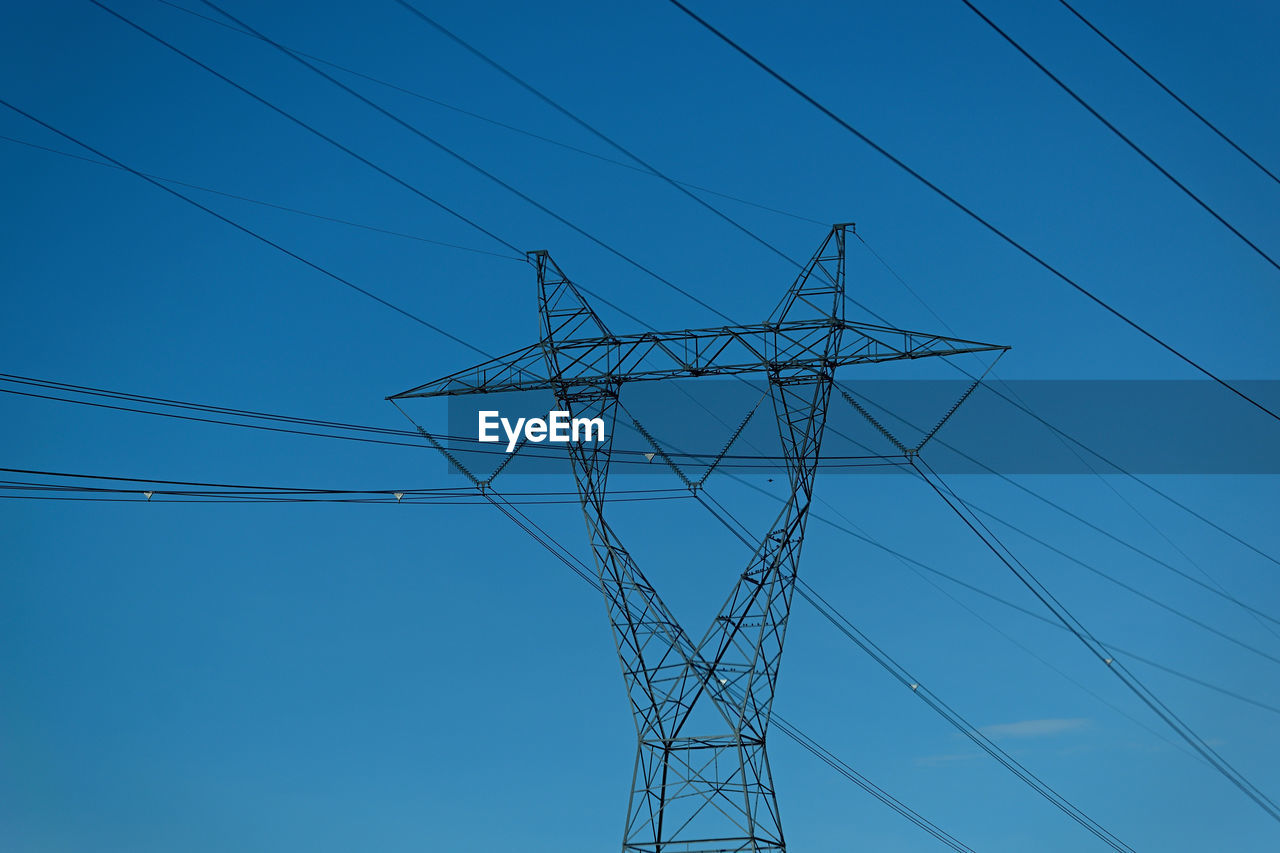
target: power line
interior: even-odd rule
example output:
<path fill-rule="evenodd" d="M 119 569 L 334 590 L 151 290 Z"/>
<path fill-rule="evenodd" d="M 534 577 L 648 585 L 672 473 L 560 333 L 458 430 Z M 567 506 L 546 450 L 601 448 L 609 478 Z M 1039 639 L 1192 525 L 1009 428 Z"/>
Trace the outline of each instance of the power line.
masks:
<path fill-rule="evenodd" d="M 1174 92 L 1136 59 L 1123 49 L 1074 7 L 1064 0 L 1058 0 L 1062 5 L 1111 47 L 1168 95 L 1256 167 L 1278 184 L 1280 184 L 1280 178 L 1247 152 L 1224 132 Z"/>
<path fill-rule="evenodd" d="M 190 498 L 253 499 L 268 501 L 301 502 L 346 499 L 382 502 L 478 504 L 482 500 L 472 487 L 356 489 L 314 488 L 216 483 L 132 477 L 5 467 L 0 467 L 0 473 L 44 478 L 40 480 L 0 479 L 0 491 L 21 492 L 5 496 L 11 498 L 25 497 L 36 499 L 42 494 L 111 495 L 129 495 L 135 503 L 141 494 L 149 501 L 159 497 L 186 499 Z M 577 491 L 508 491 L 507 497 L 524 504 L 553 503 L 577 503 Z M 685 498 L 682 490 L 662 488 L 616 490 L 610 495 L 621 501 Z"/>
<path fill-rule="evenodd" d="M 1243 609 L 1280 625 L 1280 620 L 1221 589 L 1214 587 L 1094 523 L 1034 490 L 939 438 L 934 438 L 936 443 L 1021 491 L 1133 552 L 1143 556 L 1160 566 L 1211 593 L 1222 598 Z M 1053 430 L 1084 448 L 1089 449 L 1016 402 L 1002 394 L 993 387 L 986 386 L 991 390 Z M 890 416 L 895 417 L 914 429 L 919 428 L 894 413 L 888 412 Z M 880 406 L 868 400 L 870 404 L 884 410 Z"/>
<path fill-rule="evenodd" d="M 815 593 L 804 579 L 797 579 L 797 593 L 852 642 L 865 652 L 902 685 L 907 688 L 972 742 L 1042 796 L 1113 849 L 1133 853 L 1133 849 L 1006 752 L 978 728 L 924 685 L 827 602 Z"/>
<path fill-rule="evenodd" d="M 295 425 L 313 427 L 340 432 L 320 432 L 190 415 L 92 401 L 0 387 L 0 393 L 130 413 L 152 415 L 196 422 L 326 438 L 422 448 L 418 433 L 408 430 L 294 416 L 184 401 L 0 373 L 0 382 L 151 406 Z M 783 460 L 779 455 L 681 452 L 672 451 L 670 455 L 699 462 L 721 456 L 718 467 L 759 469 L 761 464 Z M 897 465 L 902 464 L 882 455 L 830 456 L 831 467 L 862 467 L 878 463 Z M 648 466 L 649 462 L 644 449 L 614 449 L 613 454 L 624 457 L 619 464 Z M 556 448 L 526 448 L 526 454 L 541 459 L 563 457 Z M 509 456 L 504 449 L 484 447 L 467 447 L 464 453 Z M 448 442 L 474 445 L 484 444 L 475 436 L 442 435 Z M 408 443 L 382 438 L 342 435 L 341 431 L 397 438 L 406 437 L 416 439 Z"/>
<path fill-rule="evenodd" d="M 974 512 L 998 522 L 1057 555 L 1118 586 L 1152 604 L 1173 614 L 1203 630 L 1208 632 L 1276 664 L 1280 664 L 1280 658 L 1214 627 L 1178 608 L 1168 604 L 1068 553 L 1046 541 L 999 518 L 988 511 L 967 500 L 961 499 L 965 506 Z"/>
<path fill-rule="evenodd" d="M 634 162 L 645 172 L 659 178 L 687 197 L 755 242 L 800 270 L 804 270 L 804 264 L 787 254 L 763 237 L 696 195 L 683 183 L 672 178 L 522 78 L 405 0 L 395 0 L 399 5 L 532 95 Z M 846 299 L 859 308 L 887 325 L 893 325 L 881 315 L 846 294 Z M 682 294 L 692 299 L 690 294 L 680 289 Z M 201 0 L 208 5 L 213 5 L 207 0 Z M 720 313 L 721 318 L 730 319 Z"/>
<path fill-rule="evenodd" d="M 127 17 L 96 0 L 89 1 L 134 29 L 174 52 L 293 123 L 313 134 L 408 190 L 436 207 L 500 243 L 517 255 L 524 254 L 517 247 L 456 210 L 407 182 L 307 123 L 249 90 L 141 26 Z M 141 177 L 146 177 L 132 169 L 127 169 Z M 175 192 L 165 186 L 168 191 Z"/>
<path fill-rule="evenodd" d="M 1003 392 L 993 385 L 985 385 L 987 389 L 1055 434 L 1059 441 L 1120 499 L 1196 568 L 1217 589 L 1206 587 L 1211 592 L 1222 595 L 1245 607 L 1222 584 L 1180 548 L 1171 539 L 1135 507 L 1075 449 L 1083 450 L 1119 473 L 1196 519 L 1274 564 L 1280 566 L 1280 560 L 1243 539 L 1172 497 L 1166 492 L 1123 467 L 1041 417 L 1026 404 L 1005 380 L 1001 379 L 1009 393 Z M 950 326 L 860 234 L 855 233 L 861 243 L 898 282 L 932 315 L 947 329 L 951 330 Z M 1194 583 L 1204 585 L 1165 562 L 1123 541 L 1124 546 L 1141 553 Z M 946 360 L 947 364 L 972 380 L 975 376 L 955 361 Z M 1277 634 L 1271 625 L 1263 625 L 1270 633 Z M 1056 504 L 1049 502 L 1055 509 L 1066 512 Z M 1252 613 L 1255 620 L 1259 618 L 1258 613 Z M 1030 492 L 1034 496 L 1041 498 L 1036 492 Z"/>
<path fill-rule="evenodd" d="M 1211 746 L 1118 661 L 1048 589 L 1012 553 L 990 530 L 973 516 L 964 512 L 962 499 L 920 458 L 912 462 L 920 476 L 982 542 L 1089 651 L 1113 672 L 1120 681 L 1223 776 L 1263 810 L 1271 818 L 1280 822 L 1280 807 L 1247 778 L 1230 764 Z"/>
<path fill-rule="evenodd" d="M 708 303 L 560 215 L 515 187 L 420 129 L 325 72 L 301 56 L 292 53 L 239 19 L 207 0 L 201 0 L 205 4 L 277 49 L 284 55 L 294 60 L 454 159 L 515 195 L 534 207 L 615 256 L 673 289 L 720 317 L 731 322 L 728 317 Z M 610 306 L 633 319 L 637 318 L 602 297 L 596 296 Z M 515 247 L 503 240 L 504 244 L 515 250 Z"/>
<path fill-rule="evenodd" d="M 803 265 L 754 232 L 739 223 L 683 186 L 619 143 L 554 100 L 519 76 L 484 53 L 405 0 L 395 0 L 399 5 L 449 39 L 547 105 L 636 163 L 649 173 L 659 178 L 701 206 L 775 254 L 799 269 L 803 269 Z"/>
<path fill-rule="evenodd" d="M 1280 272 L 1280 264 L 1254 242 L 1248 238 L 1207 203 L 1172 174 L 1100 113 L 973 4 L 970 0 L 960 0 L 999 35 L 1080 105 L 1161 174 L 1275 269 Z"/>
<path fill-rule="evenodd" d="M 0 97 L 0 104 L 103 159 L 199 209 L 241 232 L 283 253 L 331 279 L 458 343 L 467 348 L 487 357 L 492 356 L 451 333 L 417 315 L 386 300 L 370 291 L 302 256 L 274 241 L 153 178 L 146 175 L 48 123 Z M 97 0 L 89 1 L 101 6 Z"/>
<path fill-rule="evenodd" d="M 659 498 L 620 498 L 620 500 L 659 500 Z M 274 500 L 261 500 L 252 502 L 275 502 L 279 499 Z M 297 501 L 306 500 L 306 498 L 291 498 L 291 500 Z M 366 501 L 353 501 L 348 499 L 341 502 L 368 502 Z M 337 498 L 324 498 L 324 500 L 337 500 Z M 383 502 L 390 502 L 389 498 L 383 498 Z M 311 498 L 311 500 L 321 500 L 321 498 Z M 132 498 L 135 503 L 138 498 Z"/>
<path fill-rule="evenodd" d="M 584 149 L 472 111 L 427 95 L 409 88 L 295 48 L 281 45 L 287 51 L 359 78 L 427 102 L 451 111 L 504 129 L 608 164 L 650 176 L 660 176 L 647 169 Z M 675 180 L 679 185 L 741 204 L 809 223 L 825 226 L 830 223 L 685 181 Z M 167 0 L 156 0 L 156 2 L 242 36 L 266 41 L 253 33 L 229 23 L 213 18 Z"/>
<path fill-rule="evenodd" d="M 143 175 L 165 183 L 205 192 L 227 198 L 315 219 L 425 243 L 514 261 L 525 262 L 524 257 L 485 250 L 396 231 L 326 215 L 232 193 L 176 179 L 143 172 Z M 8 136 L 0 135 L 1 140 L 101 167 L 122 170 L 117 165 Z"/>
<path fill-rule="evenodd" d="M 1056 629 L 1064 631 L 1069 630 L 1056 620 L 1038 613 L 910 556 L 848 526 L 843 525 L 818 513 L 811 513 L 812 518 L 840 532 L 895 558 L 914 571 L 928 573 L 1043 623 Z M 1103 641 L 1108 648 L 1192 682 L 1259 707 L 1280 713 L 1280 709 L 1256 699 L 1245 697 L 1234 691 L 1211 683 L 1165 664 L 1158 663 L 1133 651 L 1108 641 Z M 740 477 L 730 476 L 737 482 L 763 495 L 777 500 L 776 496 Z M 825 501 L 822 502 L 851 524 L 849 519 Z"/>
<path fill-rule="evenodd" d="M 1280 415 L 1197 362 L 1108 303 L 947 192 L 832 111 L 678 0 L 669 0 L 669 2 L 741 55 L 868 146 L 970 218 L 1041 267 L 1150 340 L 1246 402 L 1275 419 L 1280 421 Z"/>
<path fill-rule="evenodd" d="M 484 502 L 475 498 L 468 500 L 461 498 L 434 498 L 430 500 L 413 500 L 407 497 L 401 502 L 392 496 L 376 497 L 338 497 L 328 496 L 306 497 L 243 497 L 233 496 L 214 498 L 203 496 L 192 497 L 183 492 L 154 492 L 156 498 L 166 497 L 178 499 L 172 501 L 146 500 L 152 503 L 395 503 L 410 506 L 481 506 Z M 80 501 L 98 503 L 139 503 L 138 492 L 121 492 L 134 497 L 118 497 L 62 496 L 58 494 L 0 494 L 0 500 L 13 501 Z M 663 494 L 655 497 L 611 498 L 611 502 L 622 503 L 633 503 L 647 501 L 685 500 L 677 494 Z M 538 506 L 559 505 L 578 505 L 576 495 L 539 501 L 521 501 L 522 505 L 533 503 Z"/>
<path fill-rule="evenodd" d="M 1010 394 L 1003 394 L 990 384 L 986 387 L 1018 409 L 1052 430 L 1058 441 L 1122 502 L 1190 563 L 1219 591 L 1229 597 L 1233 597 L 1225 586 L 1182 549 L 1162 530 L 1140 511 L 1072 445 L 1076 445 L 1101 459 L 1125 476 L 1140 483 L 1166 499 L 1172 501 L 1164 492 L 1152 486 L 1125 469 L 1107 460 L 1075 438 L 1049 424 L 1033 412 L 1007 381 L 1000 379 Z M 892 276 L 931 314 L 947 329 L 952 329 L 884 258 L 860 235 L 855 233 L 861 243 Z M 1280 634 L 1274 626 L 1265 623 L 1257 613 L 1251 613 L 1252 618 L 1271 634 L 1280 638 Z M 947 363 L 972 380 L 974 375 L 955 362 L 948 360 Z M 994 365 L 988 370 L 995 376 Z"/>
<path fill-rule="evenodd" d="M 351 75 L 475 119 L 554 146 L 615 166 L 650 176 L 664 177 L 655 172 L 620 160 L 607 157 L 452 104 L 304 51 L 281 45 L 289 53 L 304 57 Z M 821 220 L 784 210 L 686 181 L 670 179 L 683 187 L 712 195 L 752 207 L 802 221 L 820 225 L 829 224 Z M 261 36 L 227 23 L 164 0 L 156 0 L 160 3 L 241 35 L 265 41 Z"/>
<path fill-rule="evenodd" d="M 802 578 L 797 577 L 795 591 L 836 628 L 897 680 L 976 745 L 1039 794 L 1113 849 L 1133 853 L 1133 849 L 1119 839 L 1006 752 L 980 730 L 929 690 L 904 667 L 870 639 L 848 619 L 823 598 Z M 706 503 L 710 496 L 704 491 L 697 495 L 699 503 L 753 553 L 758 549 L 743 524 L 712 498 L 720 512 Z"/>

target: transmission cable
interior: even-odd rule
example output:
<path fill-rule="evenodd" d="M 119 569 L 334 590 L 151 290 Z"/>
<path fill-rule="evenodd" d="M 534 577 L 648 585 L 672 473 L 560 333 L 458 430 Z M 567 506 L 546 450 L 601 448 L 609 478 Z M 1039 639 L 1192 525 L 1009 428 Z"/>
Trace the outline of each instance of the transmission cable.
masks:
<path fill-rule="evenodd" d="M 185 401 L 0 373 L 0 382 L 151 406 L 295 425 L 392 437 L 419 438 L 419 433 L 409 430 L 293 416 Z M 266 426 L 214 418 L 206 418 L 129 406 L 117 405 L 0 387 L 0 393 L 124 412 L 153 415 L 197 422 L 310 436 L 421 448 L 421 442 L 404 443 L 385 439 L 372 439 L 331 433 Z M 719 457 L 733 461 L 719 463 L 719 467 L 757 468 L 759 463 L 781 460 L 780 456 L 716 453 L 691 453 L 671 451 L 670 455 L 699 461 Z M 885 459 L 884 455 L 873 454 L 866 456 L 829 456 L 835 464 L 829 467 L 866 466 Z M 646 452 L 641 449 L 614 448 L 613 455 L 625 457 L 619 464 L 647 464 Z M 526 453 L 540 459 L 564 457 L 554 448 L 530 448 Z M 486 444 L 473 436 L 442 435 L 451 443 Z M 469 447 L 465 453 L 508 456 L 505 450 Z M 643 463 L 636 457 L 646 457 Z"/>
<path fill-rule="evenodd" d="M 672 178 L 510 70 L 405 0 L 395 0 L 399 5 L 553 109 L 633 161 L 645 172 L 662 180 L 714 215 L 801 271 L 806 265 L 787 254 L 759 234 L 743 225 L 715 206 L 696 195 L 683 183 Z M 887 325 L 893 325 L 881 315 L 851 297 L 846 297 L 856 306 Z M 825 269 L 818 267 L 822 274 L 830 278 Z M 671 284 L 663 279 L 658 280 L 665 284 Z M 210 0 L 201 0 L 211 6 Z M 651 275 L 649 270 L 640 268 Z"/>
<path fill-rule="evenodd" d="M 1062 5 L 1125 59 L 1174 100 L 1256 167 L 1278 184 L 1280 184 L 1280 178 L 1246 151 L 1223 131 L 1174 92 L 1150 71 L 1109 37 L 1074 7 L 1065 0 L 1058 0 Z"/>
<path fill-rule="evenodd" d="M 1095 478 L 1104 484 L 1107 488 L 1192 565 L 1223 594 L 1234 597 L 1224 585 L 1193 559 L 1131 502 L 1079 452 L 1078 448 L 1092 455 L 1125 477 L 1137 483 L 1158 496 L 1273 563 L 1280 566 L 1280 561 L 1175 500 L 1167 493 L 1101 454 L 1047 421 L 1034 412 L 1006 380 L 1000 379 L 1008 394 L 991 385 L 986 386 L 988 390 L 1053 432 L 1058 441 L 1089 469 Z M 950 326 L 862 236 L 855 231 L 855 235 L 863 246 L 920 304 L 952 334 L 956 334 Z M 971 379 L 973 374 L 954 361 L 946 360 L 947 364 Z M 1263 623 L 1255 612 L 1252 617 L 1270 633 L 1280 636 L 1274 627 Z"/>
<path fill-rule="evenodd" d="M 1133 853 L 1133 849 L 1115 836 L 1006 752 L 980 730 L 929 690 L 917 679 L 812 589 L 803 578 L 795 577 L 795 591 L 851 641 L 866 653 L 901 684 L 906 687 L 981 749 L 1043 797 L 1113 849 Z M 744 525 L 717 502 L 724 516 L 704 500 L 705 491 L 697 495 L 699 503 L 750 550 L 754 552 L 758 546 L 751 538 Z"/>
<path fill-rule="evenodd" d="M 1271 818 L 1280 822 L 1280 807 L 1246 777 L 1225 760 L 1215 749 L 1183 721 L 1119 661 L 1083 625 L 1013 554 L 1000 540 L 973 515 L 965 513 L 961 500 L 939 475 L 919 457 L 911 461 L 921 477 L 976 536 L 1089 651 L 1096 658 L 1116 674 L 1117 678 L 1175 732 L 1212 765 L 1219 773 L 1259 806 Z"/>
<path fill-rule="evenodd" d="M 1142 148 L 1134 142 L 1079 95 L 980 10 L 969 0 L 959 0 L 992 29 L 1080 105 L 1161 174 L 1275 269 L 1280 272 L 1280 264 L 1254 242 L 1248 238 L 1201 198 L 1162 166 Z"/>
<path fill-rule="evenodd" d="M 519 248 L 487 229 L 468 217 L 407 182 L 307 123 L 249 90 L 141 26 L 127 17 L 96 0 L 88 0 L 92 3 L 134 29 L 176 53 L 286 119 L 325 141 L 450 215 L 493 239 L 518 255 L 523 254 Z M 157 183 L 135 170 L 124 167 L 129 171 L 152 182 Z M 117 161 L 100 154 L 103 158 L 120 165 Z M 167 187 L 162 187 L 170 192 L 176 192 Z M 483 351 L 476 350 L 487 356 Z"/>
<path fill-rule="evenodd" d="M 207 6 L 218 12 L 275 48 L 284 55 L 294 60 L 454 159 L 515 195 L 534 207 L 635 268 L 660 281 L 730 323 L 731 319 L 708 303 L 560 215 L 510 184 L 431 136 L 325 72 L 306 59 L 288 50 L 242 21 L 208 0 L 200 0 Z M 606 300 L 601 300 L 623 313 L 627 313 Z M 515 250 L 505 239 L 503 243 Z M 626 314 L 634 319 L 634 315 Z"/>
<path fill-rule="evenodd" d="M 161 182 L 144 174 L 5 100 L 0 97 L 0 104 L 103 159 L 199 209 L 241 232 L 283 253 L 331 279 L 440 334 L 467 348 L 487 357 L 493 357 L 484 351 L 425 319 L 394 304 L 340 275 L 329 270 L 274 241 Z M 89 0 L 97 5 L 102 5 L 96 0 Z"/>
<path fill-rule="evenodd" d="M 667 0 L 673 5 L 741 55 L 861 141 L 977 223 L 1041 267 L 1150 340 L 1246 402 L 1275 419 L 1280 421 L 1280 415 L 1188 356 L 1117 309 L 1061 271 L 1049 262 L 921 174 L 833 112 L 678 0 Z"/>
<path fill-rule="evenodd" d="M 145 176 L 170 184 L 204 192 L 235 200 L 328 222 L 361 229 L 386 235 L 508 260 L 526 262 L 526 257 L 481 249 L 433 239 L 330 216 L 228 192 L 176 179 L 143 172 Z M 117 165 L 0 134 L 0 139 L 9 142 L 63 157 L 110 169 L 121 170 Z"/>
<path fill-rule="evenodd" d="M 1056 547 L 1015 524 L 989 511 L 981 509 L 968 501 L 963 501 L 966 507 L 981 513 L 1106 580 L 1202 629 L 1275 663 L 1280 664 L 1280 658 L 1224 632 L 1178 608 L 1171 605 Z M 1016 486 L 1061 512 L 1120 543 L 1189 581 L 1248 611 L 1256 619 L 1265 619 L 1280 625 L 1280 620 L 1238 599 L 1220 587 L 1216 589 L 1149 553 L 1084 520 L 1064 507 L 1033 491 L 939 439 L 940 444 L 1012 485 Z M 870 414 L 861 408 L 853 398 L 841 388 L 842 394 L 866 417 L 876 423 Z M 893 413 L 887 412 L 914 429 L 918 427 Z M 832 431 L 850 441 L 847 436 L 837 430 Z M 906 456 L 907 463 L 913 457 Z"/>
<path fill-rule="evenodd" d="M 803 265 L 754 232 L 744 226 L 695 194 L 583 119 L 487 55 L 405 0 L 395 0 L 400 6 L 544 103 L 617 151 L 632 160 L 649 173 L 659 178 L 701 206 L 775 254 L 798 268 L 803 269 Z"/>
<path fill-rule="evenodd" d="M 1127 549 L 1145 557 L 1154 563 L 1211 593 L 1241 608 L 1276 624 L 1280 624 L 1280 619 L 1232 595 L 1223 589 L 1215 587 L 1105 529 L 1025 485 L 939 438 L 934 438 L 936 443 L 1017 489 Z M 1023 409 L 1062 436 L 1066 434 L 1039 418 L 1034 413 Z M 892 412 L 888 413 L 914 429 L 919 429 L 915 425 Z M 1009 397 L 1003 398 L 1016 405 Z"/>
<path fill-rule="evenodd" d="M 348 74 L 494 126 L 612 165 L 650 176 L 656 176 L 654 171 L 584 149 L 472 111 L 310 53 L 281 45 L 288 51 Z M 809 223 L 820 225 L 828 225 L 824 221 L 774 207 L 686 181 L 675 181 L 682 186 L 741 204 Z M 155 0 L 159 3 L 242 36 L 262 40 L 253 33 L 236 26 L 166 0 Z"/>

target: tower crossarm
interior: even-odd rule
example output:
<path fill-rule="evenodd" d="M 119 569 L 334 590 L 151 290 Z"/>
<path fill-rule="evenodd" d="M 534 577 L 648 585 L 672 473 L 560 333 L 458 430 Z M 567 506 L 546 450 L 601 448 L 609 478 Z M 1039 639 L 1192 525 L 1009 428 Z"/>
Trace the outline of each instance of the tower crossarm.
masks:
<path fill-rule="evenodd" d="M 820 319 L 663 332 L 647 332 L 538 343 L 390 397 L 395 399 L 554 389 L 569 386 L 616 386 L 627 382 L 723 375 L 771 374 L 829 370 L 842 366 L 1006 350 L 1004 346 L 839 319 Z M 832 360 L 824 350 L 829 335 L 838 328 L 841 332 L 841 348 Z M 548 348 L 554 348 L 560 375 L 548 377 Z"/>

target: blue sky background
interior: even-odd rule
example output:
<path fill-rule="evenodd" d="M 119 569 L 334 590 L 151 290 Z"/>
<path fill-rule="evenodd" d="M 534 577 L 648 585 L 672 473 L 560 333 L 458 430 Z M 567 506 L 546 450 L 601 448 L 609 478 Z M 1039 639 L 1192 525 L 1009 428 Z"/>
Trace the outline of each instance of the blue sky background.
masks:
<path fill-rule="evenodd" d="M 138 503 L 4 502 L 0 513 L 0 846 L 17 851 L 600 850 L 618 844 L 635 744 L 599 597 L 487 507 L 148 504 Z M 1226 378 L 1280 379 L 1280 277 L 1040 75 L 957 0 L 918 4 L 700 3 L 694 7 L 859 128 L 1125 312 Z M 4 290 L 0 362 L 11 373 L 250 409 L 402 427 L 383 397 L 474 363 L 476 356 L 127 174 L 0 140 Z M 859 232 L 961 336 L 1013 345 L 998 372 L 1007 379 L 1190 378 L 1189 370 L 980 229 L 666 5 L 565 3 L 440 6 L 429 13 L 672 176 L 823 222 L 857 221 Z M 1275 850 L 1280 828 L 1200 762 L 1135 722 L 1172 737 L 1068 636 L 955 587 L 955 597 L 1130 717 L 1060 677 L 892 558 L 818 522 L 806 542 L 803 575 L 933 690 L 1137 850 Z M 144 172 L 422 237 L 501 253 L 501 247 L 83 1 L 4 5 L 0 36 L 2 97 Z M 776 709 L 872 779 L 980 851 L 1102 849 L 1095 840 L 977 751 L 797 601 Z M 743 322 L 764 318 L 795 274 L 789 266 L 656 179 L 555 147 L 346 75 L 343 80 L 578 224 Z M 150 0 L 120 0 L 118 10 L 525 249 L 546 248 L 569 275 L 662 329 L 708 324 L 714 316 L 435 150 L 267 46 Z M 185 423 L 2 395 L 0 433 L 5 467 L 186 480 L 373 489 L 459 485 L 433 453 Z M 492 353 L 515 349 L 537 334 L 533 276 L 523 263 L 340 226 L 193 190 L 196 199 Z M 1272 255 L 1280 251 L 1280 189 L 1162 95 L 1056 3 L 985 0 L 981 8 Z M 1080 3 L 1083 12 L 1264 162 L 1280 166 L 1276 6 L 1269 4 Z M 600 154 L 612 152 L 391 3 L 237 3 L 228 9 L 283 43 L 449 103 Z M 1280 665 L 1208 635 L 999 527 L 1007 542 L 1101 638 L 1277 706 Z M 1243 599 L 1277 611 L 1277 567 L 1122 478 L 1037 477 L 1026 484 L 1187 572 L 1202 567 Z M 1029 596 L 922 484 L 905 477 L 825 477 L 818 494 L 880 542 L 1030 607 Z M 938 844 L 775 733 L 770 754 L 792 849 L 934 850 Z M 745 556 L 736 540 L 682 502 L 617 505 L 639 561 L 693 631 L 712 614 Z M 1275 656 L 1280 642 L 1252 619 L 995 479 L 964 476 L 955 488 L 1031 532 Z M 1134 671 L 1264 791 L 1280 794 L 1277 716 L 1133 662 Z M 1270 554 L 1280 553 L 1275 477 L 1162 477 L 1158 486 Z M 850 293 L 904 327 L 938 330 L 931 314 L 855 244 Z M 795 257 L 808 257 L 827 228 L 718 199 L 714 203 Z M 568 504 L 532 510 L 564 543 L 586 555 L 579 513 Z M 74 146 L 6 110 L 0 134 L 67 152 Z M 762 523 L 768 503 L 726 479 L 711 488 L 747 520 Z M 422 406 L 423 422 L 444 425 L 444 407 Z M 617 331 L 634 324 L 602 308 Z"/>

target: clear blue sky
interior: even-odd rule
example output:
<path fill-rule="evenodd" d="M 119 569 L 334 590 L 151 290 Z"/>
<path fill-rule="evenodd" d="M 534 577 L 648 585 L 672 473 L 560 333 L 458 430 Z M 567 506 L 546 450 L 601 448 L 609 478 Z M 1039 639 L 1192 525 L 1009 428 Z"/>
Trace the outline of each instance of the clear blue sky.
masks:
<path fill-rule="evenodd" d="M 598 596 L 487 507 L 136 504 L 4 500 L 0 526 L 0 848 L 17 851 L 614 850 L 624 815 L 635 735 Z M 1280 276 L 1061 93 L 960 3 L 707 3 L 694 7 L 865 132 L 1157 334 L 1227 378 L 1280 379 Z M 172 398 L 396 427 L 404 424 L 383 397 L 472 364 L 477 356 L 128 174 L 0 139 L 2 371 Z M 823 222 L 850 221 L 960 336 L 1011 344 L 1003 378 L 1191 378 L 1190 370 L 973 224 L 661 1 L 640 4 L 502 3 L 430 10 L 447 25 L 672 176 Z M 873 638 L 1044 779 L 1139 851 L 1277 850 L 1280 827 L 1200 762 L 1151 732 L 1161 725 L 1062 633 L 954 587 L 955 597 L 1097 695 L 1066 681 L 884 553 L 813 523 L 801 571 Z M 0 10 L 0 96 L 137 169 L 230 193 L 491 252 L 503 248 L 85 2 L 55 0 Z M 1078 851 L 1104 848 L 966 742 L 797 601 L 776 708 L 862 772 L 979 851 Z M 356 78 L 341 78 L 589 231 L 742 321 L 764 318 L 794 274 L 788 265 L 660 182 Z M 568 274 L 662 329 L 704 325 L 714 317 L 261 44 L 152 0 L 120 0 L 118 10 L 524 249 L 548 248 Z M 431 453 L 179 422 L 1 395 L 0 466 L 145 478 L 378 490 L 460 484 Z M 361 230 L 192 190 L 199 201 L 492 353 L 512 350 L 537 334 L 533 278 L 523 263 Z M 1280 188 L 1213 137 L 1051 0 L 983 0 L 982 8 L 1270 254 L 1280 253 Z M 1278 11 L 1272 3 L 1079 2 L 1083 12 L 1264 162 L 1280 166 Z M 391 3 L 237 3 L 228 9 L 283 43 L 456 106 L 606 156 L 607 148 Z M 1280 706 L 1280 665 L 1203 632 L 1004 530 L 1008 544 L 1104 639 L 1269 704 Z M 1280 611 L 1278 568 L 1122 478 L 1032 477 L 1025 483 L 1184 570 L 1205 569 L 1254 606 Z M 818 493 L 880 542 L 1030 607 L 1030 598 L 927 489 L 907 477 L 826 477 Z M 939 845 L 775 733 L 770 753 L 792 850 L 928 851 Z M 1280 641 L 1241 613 L 993 478 L 960 477 L 956 489 L 1063 549 L 1278 657 Z M 741 546 L 681 503 L 619 505 L 619 524 L 679 616 L 700 627 L 735 575 Z M 1280 796 L 1278 716 L 1134 662 L 1133 670 L 1261 789 Z M 1272 555 L 1280 553 L 1275 477 L 1163 477 L 1158 486 Z M 936 319 L 863 252 L 850 292 L 903 327 L 937 329 Z M 714 203 L 793 256 L 808 257 L 826 227 L 718 199 Z M 535 508 L 535 517 L 585 557 L 581 514 L 570 505 Z M 73 145 L 5 110 L 0 135 L 66 151 Z M 757 522 L 765 507 L 727 480 L 712 487 Z M 443 426 L 444 409 L 421 408 L 424 421 Z M 616 330 L 634 325 L 604 308 Z"/>

